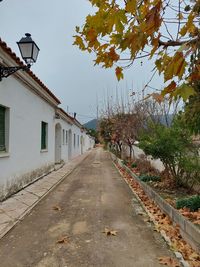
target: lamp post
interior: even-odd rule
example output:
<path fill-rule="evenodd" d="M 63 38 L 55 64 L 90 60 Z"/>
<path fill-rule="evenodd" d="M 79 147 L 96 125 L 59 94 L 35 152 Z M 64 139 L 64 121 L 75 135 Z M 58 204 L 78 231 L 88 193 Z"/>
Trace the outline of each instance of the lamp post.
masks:
<path fill-rule="evenodd" d="M 6 78 L 12 74 L 19 70 L 29 70 L 32 64 L 36 62 L 39 51 L 40 50 L 34 41 L 32 40 L 31 35 L 32 34 L 26 33 L 25 36 L 27 37 L 20 38 L 22 39 L 18 42 L 17 43 L 22 57 L 26 64 L 26 66 L 21 66 L 7 67 L 0 65 L 0 80 L 1 82 L 2 78 Z"/>

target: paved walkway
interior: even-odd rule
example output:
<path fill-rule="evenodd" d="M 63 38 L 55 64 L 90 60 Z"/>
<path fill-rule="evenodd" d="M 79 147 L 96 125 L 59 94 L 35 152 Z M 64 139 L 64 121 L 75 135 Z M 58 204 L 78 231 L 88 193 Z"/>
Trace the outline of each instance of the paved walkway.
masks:
<path fill-rule="evenodd" d="M 26 187 L 26 188 L 15 194 L 8 199 L 0 203 L 0 239 L 17 223 L 22 220 L 25 215 L 30 212 L 31 209 L 50 191 L 62 180 L 67 176 L 87 157 L 90 152 L 86 152 L 85 154 L 77 157 L 65 164 L 62 168 L 47 175 L 41 179 L 30 185 Z"/>
<path fill-rule="evenodd" d="M 159 264 L 158 257 L 168 256 L 174 257 L 159 234 L 155 232 L 153 226 L 144 220 L 144 216 L 141 216 L 141 208 L 127 184 L 124 181 L 112 163 L 109 153 L 100 148 L 93 150 L 86 159 L 81 162 L 81 164 L 56 187 L 50 192 L 33 208 L 29 214 L 8 233 L 0 240 L 0 267 L 86 267 L 90 266 L 101 267 L 163 267 Z M 65 174 L 65 168 L 51 175 L 50 174 L 49 179 L 58 179 Z M 103 232 L 106 226 L 109 229 L 118 231 L 116 236 L 108 236 Z M 37 193 L 42 191 L 41 183 L 37 188 Z M 45 185 L 50 181 L 47 178 Z M 58 209 L 55 210 L 56 205 Z"/>

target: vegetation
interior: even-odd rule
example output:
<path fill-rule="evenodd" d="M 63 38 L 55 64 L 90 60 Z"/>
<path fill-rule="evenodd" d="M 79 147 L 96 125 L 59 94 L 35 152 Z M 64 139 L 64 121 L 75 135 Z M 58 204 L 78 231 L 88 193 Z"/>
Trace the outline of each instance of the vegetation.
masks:
<path fill-rule="evenodd" d="M 140 180 L 144 182 L 148 182 L 153 181 L 154 182 L 161 181 L 161 180 L 160 176 L 151 175 L 143 174 L 144 175 L 140 175 L 139 178 Z"/>
<path fill-rule="evenodd" d="M 200 52 L 199 48 L 200 34 L 199 28 L 200 0 L 179 0 L 174 2 L 173 0 L 150 0 L 146 1 L 136 0 L 89 0 L 94 7 L 95 14 L 87 16 L 83 27 L 76 27 L 77 34 L 74 42 L 81 50 L 90 52 L 94 51 L 96 55 L 95 64 L 100 64 L 105 68 L 110 68 L 115 66 L 115 70 L 118 80 L 123 79 L 123 69 L 132 66 L 135 60 L 145 58 L 154 61 L 154 70 L 152 78 L 156 73 L 163 74 L 165 85 L 161 94 L 155 93 L 151 94 L 157 99 L 161 101 L 164 95 L 169 94 L 171 98 L 181 96 L 185 101 L 191 95 L 195 93 L 193 84 L 200 80 Z"/>
<path fill-rule="evenodd" d="M 198 148 L 193 144 L 190 132 L 185 128 L 181 126 L 179 120 L 175 121 L 171 127 L 167 127 L 163 125 L 150 125 L 151 130 L 141 135 L 140 143 L 139 145 L 144 151 L 147 155 L 151 155 L 155 159 L 160 159 L 171 177 L 172 177 L 177 185 L 185 184 L 191 189 L 200 184 L 200 162 L 198 154 Z"/>
<path fill-rule="evenodd" d="M 131 168 L 136 168 L 137 167 L 137 163 L 133 162 L 131 165 Z"/>
<path fill-rule="evenodd" d="M 88 134 L 93 137 L 95 138 L 95 143 L 99 143 L 98 134 L 98 132 L 94 129 L 86 129 L 88 130 Z"/>
<path fill-rule="evenodd" d="M 180 199 L 176 201 L 176 205 L 177 209 L 187 208 L 191 211 L 198 211 L 199 208 L 200 210 L 200 196 L 198 195 L 197 195 L 187 198 Z"/>

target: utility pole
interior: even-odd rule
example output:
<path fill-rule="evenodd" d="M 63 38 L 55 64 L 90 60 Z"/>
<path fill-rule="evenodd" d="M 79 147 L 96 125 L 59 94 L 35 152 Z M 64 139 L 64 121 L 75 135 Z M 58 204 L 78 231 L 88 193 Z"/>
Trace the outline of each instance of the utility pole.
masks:
<path fill-rule="evenodd" d="M 99 126 L 99 107 L 98 98 L 98 94 L 96 94 L 96 109 L 97 123 L 96 129 L 98 132 Z"/>

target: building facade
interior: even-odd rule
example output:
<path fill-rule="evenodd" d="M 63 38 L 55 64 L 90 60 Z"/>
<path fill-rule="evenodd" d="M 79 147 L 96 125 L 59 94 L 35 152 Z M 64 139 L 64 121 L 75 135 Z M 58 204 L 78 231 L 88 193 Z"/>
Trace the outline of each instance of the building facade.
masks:
<path fill-rule="evenodd" d="M 0 200 L 4 199 L 36 179 L 54 170 L 56 164 L 62 164 L 94 147 L 94 141 L 86 132 L 80 123 L 74 118 L 68 115 L 63 109 L 59 108 L 60 100 L 30 71 L 19 71 L 14 74 L 0 81 Z M 0 64 L 6 66 L 14 66 L 23 64 L 5 43 L 0 38 Z"/>

